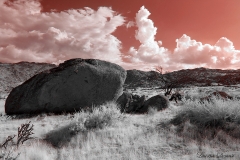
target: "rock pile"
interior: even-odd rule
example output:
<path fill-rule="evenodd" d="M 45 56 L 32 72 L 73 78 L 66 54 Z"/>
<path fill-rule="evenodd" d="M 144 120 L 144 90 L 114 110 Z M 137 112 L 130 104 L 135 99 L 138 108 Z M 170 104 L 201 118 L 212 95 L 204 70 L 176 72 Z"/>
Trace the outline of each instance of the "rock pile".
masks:
<path fill-rule="evenodd" d="M 125 92 L 118 98 L 117 102 L 120 106 L 121 112 L 130 113 L 147 113 L 150 107 L 157 109 L 157 111 L 163 110 L 169 106 L 169 102 L 167 98 L 165 96 L 157 95 L 152 97 L 147 100 L 146 99 L 144 95 L 142 96 L 134 95 L 130 93 L 126 92 Z"/>

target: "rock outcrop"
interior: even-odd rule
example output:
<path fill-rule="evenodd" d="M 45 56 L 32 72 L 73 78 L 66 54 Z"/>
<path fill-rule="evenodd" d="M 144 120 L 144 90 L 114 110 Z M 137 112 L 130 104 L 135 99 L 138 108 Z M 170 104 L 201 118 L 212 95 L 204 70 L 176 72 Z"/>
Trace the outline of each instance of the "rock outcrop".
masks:
<path fill-rule="evenodd" d="M 121 67 L 112 63 L 104 61 L 92 59 L 71 59 L 50 70 L 38 74 L 28 80 L 21 85 L 13 89 L 7 98 L 5 105 L 5 112 L 8 114 L 22 114 L 46 112 L 57 113 L 78 111 L 87 107 L 100 105 L 108 101 L 116 101 L 123 91 L 123 85 L 126 78 L 126 71 Z"/>
<path fill-rule="evenodd" d="M 118 98 L 117 102 L 120 106 L 121 112 L 136 114 L 138 114 L 147 113 L 150 107 L 157 109 L 157 111 L 163 110 L 169 106 L 169 101 L 166 97 L 159 95 L 154 96 L 150 98 L 147 101 L 145 96 L 134 95 L 130 93 L 126 92 L 125 92 Z"/>
<path fill-rule="evenodd" d="M 139 95 L 134 95 L 130 93 L 126 92 L 125 92 L 118 98 L 117 102 L 120 106 L 120 108 L 121 112 L 130 113 L 135 113 L 138 108 L 141 108 L 145 100 L 145 96 L 144 95 L 140 97 Z"/>
<path fill-rule="evenodd" d="M 122 113 L 127 111 L 126 110 L 128 107 L 129 109 L 130 104 L 132 100 L 132 94 L 127 92 L 123 92 L 123 93 L 117 100 L 117 104 L 119 105 L 120 109 L 120 110 Z"/>
<path fill-rule="evenodd" d="M 153 109 L 157 109 L 157 111 L 159 111 L 165 109 L 169 107 L 169 101 L 165 96 L 159 95 L 155 95 L 157 96 L 154 96 L 150 98 L 144 102 L 143 106 L 136 111 L 138 113 L 147 113 L 150 107 L 155 108 Z"/>

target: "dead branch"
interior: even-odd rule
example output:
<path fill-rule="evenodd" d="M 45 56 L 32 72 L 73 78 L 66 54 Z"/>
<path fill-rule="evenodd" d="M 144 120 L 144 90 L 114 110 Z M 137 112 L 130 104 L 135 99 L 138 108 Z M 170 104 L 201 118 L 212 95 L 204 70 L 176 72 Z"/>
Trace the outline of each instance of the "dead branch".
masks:
<path fill-rule="evenodd" d="M 31 131 L 33 131 L 33 126 L 34 126 L 33 124 L 30 126 L 31 121 L 28 122 L 30 123 L 22 124 L 21 127 L 18 127 L 18 135 L 17 142 L 17 146 L 18 148 L 20 141 L 23 145 L 23 141 L 24 142 L 29 139 L 31 139 L 34 137 L 29 137 L 33 134 L 35 134 Z"/>
<path fill-rule="evenodd" d="M 8 137 L 2 145 L 1 147 L 4 147 L 6 150 L 8 143 L 9 142 L 11 141 L 13 144 L 13 139 L 16 135 L 12 136 L 8 136 Z"/>
<path fill-rule="evenodd" d="M 159 77 L 163 83 L 164 83 L 163 88 L 165 92 L 165 96 L 171 95 L 172 91 L 172 89 L 176 87 L 177 85 L 177 84 L 176 80 L 172 79 L 174 78 L 169 75 L 163 76 L 162 71 L 162 67 L 157 67 L 154 69 L 162 75 Z"/>

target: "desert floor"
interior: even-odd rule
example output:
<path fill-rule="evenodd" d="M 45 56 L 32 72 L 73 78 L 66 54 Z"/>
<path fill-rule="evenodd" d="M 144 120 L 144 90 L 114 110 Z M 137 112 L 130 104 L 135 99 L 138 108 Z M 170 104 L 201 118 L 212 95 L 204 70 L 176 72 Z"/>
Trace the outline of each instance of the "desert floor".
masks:
<path fill-rule="evenodd" d="M 63 159 L 124 159 L 158 159 L 156 160 L 165 159 L 235 159 L 240 159 L 240 154 L 239 141 L 230 137 L 226 137 L 224 142 L 216 138 L 203 140 L 201 144 L 194 140 L 183 138 L 176 133 L 176 127 L 173 125 L 167 128 L 162 127 L 162 123 L 170 121 L 186 104 L 183 102 L 176 103 L 170 101 L 170 107 L 162 111 L 157 112 L 153 110 L 147 114 L 141 115 L 122 114 L 112 125 L 103 128 L 84 130 L 80 130 L 75 134 L 71 134 L 70 130 L 76 123 L 80 124 L 82 114 L 78 113 L 73 114 L 57 115 L 42 114 L 37 116 L 29 117 L 10 117 L 5 115 L 4 110 L 4 98 L 0 102 L 0 128 L 0 143 L 2 144 L 9 135 L 17 134 L 18 129 L 21 125 L 30 121 L 34 126 L 33 135 L 34 139 L 29 140 L 25 142 L 17 148 L 14 144 L 9 144 L 8 149 L 0 148 L 0 157 L 7 159 L 6 153 L 10 153 L 8 157 L 16 157 L 21 160 L 40 159 L 52 160 Z M 213 87 L 202 87 L 182 88 L 179 92 L 183 94 L 185 98 L 194 100 L 203 97 L 216 90 L 220 91 L 224 91 L 230 95 L 235 97 L 240 96 L 240 86 L 225 87 L 223 86 L 215 86 Z M 134 94 L 145 95 L 149 98 L 158 94 L 163 94 L 163 90 L 152 88 L 138 88 L 128 91 Z M 50 140 L 46 140 L 46 135 L 50 135 Z"/>

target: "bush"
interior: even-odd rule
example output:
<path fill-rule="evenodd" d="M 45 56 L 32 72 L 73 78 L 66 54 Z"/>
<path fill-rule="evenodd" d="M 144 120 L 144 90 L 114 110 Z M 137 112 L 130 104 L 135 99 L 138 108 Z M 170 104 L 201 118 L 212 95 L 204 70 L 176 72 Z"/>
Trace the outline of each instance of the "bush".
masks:
<path fill-rule="evenodd" d="M 172 124 L 176 126 L 181 126 L 183 129 L 185 123 L 188 122 L 197 126 L 197 128 L 201 130 L 202 131 L 206 129 L 219 130 L 219 129 L 224 131 L 236 138 L 240 138 L 240 131 L 239 127 L 240 121 L 240 101 L 236 99 L 232 100 L 225 100 L 215 97 L 212 102 L 205 101 L 204 103 L 201 103 L 197 101 L 185 101 L 185 106 L 177 112 L 176 116 L 170 121 L 170 124 Z M 179 131 L 183 131 L 180 128 Z M 238 137 L 235 136 L 238 135 Z"/>
<path fill-rule="evenodd" d="M 100 106 L 88 108 L 87 110 L 78 112 L 74 114 L 75 119 L 73 120 L 74 122 L 60 128 L 52 131 L 47 134 L 46 135 L 45 140 L 50 143 L 55 147 L 61 147 L 69 142 L 72 138 L 73 137 L 80 133 L 85 133 L 89 130 L 99 129 L 103 129 L 105 127 L 113 125 L 121 118 L 123 118 L 123 116 L 120 111 L 119 108 L 115 102 L 108 102 Z"/>
<path fill-rule="evenodd" d="M 16 160 L 20 154 L 21 153 L 16 154 L 15 156 L 14 151 L 15 150 L 16 150 L 20 144 L 22 144 L 26 141 L 33 138 L 34 137 L 29 137 L 33 134 L 35 134 L 31 131 L 33 131 L 33 123 L 31 126 L 31 120 L 29 123 L 21 124 L 20 128 L 19 126 L 18 129 L 17 141 L 16 143 L 13 141 L 16 136 L 17 135 L 9 136 L 7 137 L 5 141 L 0 147 L 2 149 L 2 153 L 0 153 L 0 159 L 9 160 Z M 11 149 L 7 149 L 9 148 L 9 143 L 11 146 L 12 144 Z M 16 147 L 13 147 L 14 146 Z"/>
<path fill-rule="evenodd" d="M 93 107 L 92 112 L 89 112 L 86 117 L 84 122 L 84 126 L 87 130 L 96 129 L 102 129 L 105 127 L 113 125 L 118 119 L 122 117 L 122 115 L 119 109 L 119 108 L 115 102 L 109 102 L 97 107 Z"/>
<path fill-rule="evenodd" d="M 120 108 L 116 102 L 109 102 L 97 107 L 93 106 L 89 109 L 88 107 L 88 110 L 78 112 L 74 115 L 76 123 L 71 129 L 72 132 L 76 134 L 76 132 L 89 130 L 96 129 L 102 129 L 105 127 L 113 125 L 119 120 L 124 117 L 119 108 Z"/>

